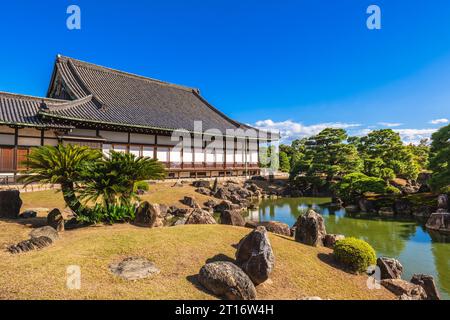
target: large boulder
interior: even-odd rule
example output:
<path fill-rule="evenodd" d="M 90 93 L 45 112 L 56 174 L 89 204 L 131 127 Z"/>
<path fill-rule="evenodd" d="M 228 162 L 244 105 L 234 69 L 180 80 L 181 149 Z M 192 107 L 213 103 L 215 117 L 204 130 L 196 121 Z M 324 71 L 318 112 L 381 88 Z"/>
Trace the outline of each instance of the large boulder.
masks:
<path fill-rule="evenodd" d="M 256 290 L 254 285 L 251 280 L 244 271 L 234 264 L 230 262 L 218 261 L 220 262 L 214 262 L 204 265 L 199 272 L 198 281 L 208 290 L 217 296 L 221 297 L 228 300 L 252 300 L 256 299 Z"/>
<path fill-rule="evenodd" d="M 185 224 L 215 224 L 217 223 L 213 216 L 207 211 L 200 209 L 194 209 L 190 215 L 186 218 Z"/>
<path fill-rule="evenodd" d="M 256 225 L 265 227 L 267 231 L 278 234 L 286 236 L 290 236 L 291 234 L 289 225 L 286 224 L 281 222 L 275 221 L 264 221 L 262 222 L 258 222 Z"/>
<path fill-rule="evenodd" d="M 47 217 L 47 225 L 53 228 L 57 231 L 59 232 L 63 232 L 64 230 L 64 219 L 59 209 L 56 208 L 51 211 L 50 212 Z"/>
<path fill-rule="evenodd" d="M 450 232 L 450 213 L 433 213 L 429 218 L 426 224 L 426 228 L 433 230 L 444 232 Z"/>
<path fill-rule="evenodd" d="M 298 219 L 296 223 L 295 240 L 302 243 L 309 245 L 316 246 L 323 245 L 323 239 L 326 235 L 326 231 L 324 221 L 322 216 L 313 210 L 309 210 L 305 215 L 301 215 Z"/>
<path fill-rule="evenodd" d="M 271 245 L 268 236 L 267 231 L 264 227 L 259 226 L 240 241 L 236 253 L 236 262 L 245 272 L 250 278 L 255 285 L 265 282 L 269 277 L 270 273 L 273 271 L 275 259 Z"/>
<path fill-rule="evenodd" d="M 20 213 L 20 209 L 22 205 L 22 201 L 20 197 L 20 192 L 17 190 L 8 190 L 6 191 L 0 191 L 0 218 L 17 219 Z"/>
<path fill-rule="evenodd" d="M 226 210 L 221 212 L 220 219 L 221 224 L 237 226 L 243 226 L 245 225 L 245 221 L 242 215 L 240 210 Z"/>
<path fill-rule="evenodd" d="M 329 248 L 333 248 L 337 241 L 345 239 L 345 237 L 344 235 L 336 234 L 326 234 L 323 239 L 323 244 L 324 246 Z"/>
<path fill-rule="evenodd" d="M 381 257 L 377 259 L 377 265 L 380 269 L 381 275 L 380 273 L 381 280 L 388 279 L 401 279 L 401 278 L 403 271 L 403 267 L 399 261 L 395 259 L 386 257 Z"/>
<path fill-rule="evenodd" d="M 154 264 L 154 263 L 144 258 L 138 257 L 129 257 L 117 263 L 112 263 L 109 267 L 111 272 L 120 277 L 126 280 L 137 280 L 147 278 L 151 276 L 159 273 L 160 271 Z"/>
<path fill-rule="evenodd" d="M 155 227 L 160 227 L 163 225 L 163 221 L 161 217 L 160 206 L 157 204 L 150 204 L 148 201 L 143 202 L 136 208 L 134 224 L 139 226 L 152 228 Z"/>
<path fill-rule="evenodd" d="M 414 274 L 411 280 L 411 283 L 418 285 L 419 285 L 423 288 L 426 293 L 427 297 L 427 300 L 440 300 L 440 294 L 437 288 L 436 287 L 433 276 L 429 275 L 419 274 Z"/>
<path fill-rule="evenodd" d="M 32 230 L 29 235 L 32 239 L 36 238 L 45 237 L 50 238 L 53 242 L 57 240 L 59 237 L 57 230 L 50 226 L 44 226 L 46 227 L 37 228 Z"/>
<path fill-rule="evenodd" d="M 387 279 L 381 281 L 381 284 L 387 289 L 396 295 L 402 300 L 423 300 L 427 299 L 426 293 L 424 289 L 419 285 L 414 284 L 409 282 L 402 279 Z"/>

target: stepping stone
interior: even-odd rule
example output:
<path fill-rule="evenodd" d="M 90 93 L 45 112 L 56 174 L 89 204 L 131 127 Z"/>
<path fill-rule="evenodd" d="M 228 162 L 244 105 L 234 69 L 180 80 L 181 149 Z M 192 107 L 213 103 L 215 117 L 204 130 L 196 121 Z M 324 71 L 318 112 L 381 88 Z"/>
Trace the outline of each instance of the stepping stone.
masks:
<path fill-rule="evenodd" d="M 154 263 L 144 258 L 138 257 L 129 257 L 119 262 L 111 264 L 109 267 L 111 272 L 120 277 L 126 280 L 137 280 L 147 278 L 153 275 L 160 273 L 160 270 L 156 267 Z"/>

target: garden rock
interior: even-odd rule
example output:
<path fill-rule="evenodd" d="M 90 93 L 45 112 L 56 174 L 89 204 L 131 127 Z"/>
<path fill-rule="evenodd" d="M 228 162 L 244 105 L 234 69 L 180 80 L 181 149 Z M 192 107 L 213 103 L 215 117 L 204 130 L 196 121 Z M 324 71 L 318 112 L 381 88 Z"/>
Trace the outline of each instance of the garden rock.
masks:
<path fill-rule="evenodd" d="M 49 237 L 41 236 L 43 237 L 33 238 L 18 243 L 18 244 L 10 246 L 7 249 L 10 253 L 15 254 L 36 250 L 39 250 L 48 246 L 52 244 L 52 239 L 48 238 Z"/>
<path fill-rule="evenodd" d="M 22 219 L 28 219 L 37 217 L 37 212 L 32 210 L 28 210 L 26 211 L 25 211 L 19 215 L 19 218 Z"/>
<path fill-rule="evenodd" d="M 32 230 L 29 235 L 32 239 L 36 238 L 45 237 L 50 238 L 53 242 L 60 238 L 59 237 L 57 230 L 50 226 L 44 226 L 46 227 L 37 228 Z"/>
<path fill-rule="evenodd" d="M 188 207 L 195 208 L 200 208 L 199 204 L 196 201 L 193 197 L 185 196 L 183 200 L 182 199 L 182 203 L 188 206 Z"/>
<path fill-rule="evenodd" d="M 211 200 L 206 201 L 204 204 L 205 207 L 210 208 L 215 208 L 217 204 L 214 200 L 210 199 Z"/>
<path fill-rule="evenodd" d="M 433 230 L 444 232 L 450 232 L 450 213 L 433 213 L 429 218 L 426 224 L 426 228 Z"/>
<path fill-rule="evenodd" d="M 197 188 L 207 188 L 209 189 L 211 187 L 210 182 L 211 181 L 203 180 L 200 180 L 193 182 L 193 186 Z"/>
<path fill-rule="evenodd" d="M 403 267 L 399 261 L 395 259 L 391 258 L 383 257 L 381 257 L 377 259 L 377 265 L 380 269 L 381 275 L 380 273 L 381 280 L 390 279 L 401 279 L 401 278 L 403 271 Z"/>
<path fill-rule="evenodd" d="M 381 281 L 381 284 L 387 289 L 396 295 L 402 300 L 423 300 L 427 299 L 426 293 L 424 289 L 419 285 L 413 284 L 409 282 L 402 279 L 387 279 Z"/>
<path fill-rule="evenodd" d="M 17 219 L 19 215 L 21 206 L 22 206 L 22 201 L 20 197 L 20 192 L 17 190 L 8 190 L 6 191 L 0 191 L 0 218 Z"/>
<path fill-rule="evenodd" d="M 221 212 L 220 218 L 221 224 L 228 225 L 239 226 L 243 226 L 245 225 L 245 221 L 239 210 L 226 210 Z"/>
<path fill-rule="evenodd" d="M 287 224 L 281 222 L 275 221 L 265 221 L 257 223 L 258 226 L 262 226 L 265 227 L 268 232 L 271 232 L 277 234 L 286 236 L 290 236 L 291 235 L 290 228 Z"/>
<path fill-rule="evenodd" d="M 259 226 L 246 236 L 239 242 L 236 254 L 236 262 L 245 272 L 250 278 L 255 285 L 265 282 L 269 277 L 274 267 L 275 259 L 271 245 L 268 236 L 267 231 L 263 226 Z"/>
<path fill-rule="evenodd" d="M 295 240 L 302 243 L 313 246 L 323 245 L 323 239 L 326 235 L 326 231 L 324 221 L 322 216 L 313 210 L 309 210 L 306 214 L 299 217 L 296 223 Z"/>
<path fill-rule="evenodd" d="M 54 229 L 59 232 L 63 232 L 64 230 L 64 219 L 59 209 L 56 208 L 51 211 L 50 212 L 47 217 L 47 224 Z"/>
<path fill-rule="evenodd" d="M 196 192 L 201 194 L 204 195 L 209 196 L 211 194 L 211 190 L 209 188 L 205 188 L 201 187 L 201 188 L 196 189 Z"/>
<path fill-rule="evenodd" d="M 185 224 L 217 224 L 217 223 L 212 215 L 208 212 L 204 210 L 200 209 L 196 209 L 192 211 L 192 212 L 187 218 Z"/>
<path fill-rule="evenodd" d="M 418 285 L 419 285 L 423 288 L 426 293 L 427 297 L 427 300 L 440 300 L 440 294 L 436 287 L 433 276 L 429 275 L 419 274 L 414 274 L 411 280 L 411 283 Z"/>
<path fill-rule="evenodd" d="M 109 266 L 111 272 L 120 277 L 126 280 L 137 280 L 147 278 L 160 272 L 160 270 L 156 267 L 154 263 L 144 258 L 138 257 L 130 257 L 123 260 L 118 263 L 114 263 Z"/>
<path fill-rule="evenodd" d="M 161 217 L 160 206 L 157 204 L 150 204 L 149 202 L 145 201 L 136 208 L 134 224 L 139 226 L 152 228 L 155 227 L 160 227 L 164 224 Z"/>
<path fill-rule="evenodd" d="M 345 239 L 345 237 L 344 235 L 336 234 L 326 234 L 323 239 L 323 244 L 324 246 L 329 248 L 333 248 L 337 241 Z"/>
<path fill-rule="evenodd" d="M 214 207 L 215 211 L 220 212 L 227 210 L 233 210 L 233 205 L 231 201 L 225 200 L 219 204 Z"/>
<path fill-rule="evenodd" d="M 438 196 L 437 201 L 438 203 L 437 207 L 438 212 L 442 212 L 443 213 L 448 212 L 449 208 L 449 200 L 448 195 L 444 194 L 442 194 Z"/>
<path fill-rule="evenodd" d="M 199 272 L 198 279 L 199 283 L 214 294 L 228 300 L 252 300 L 256 299 L 256 290 L 254 285 L 250 279 L 244 271 L 234 264 L 230 262 L 218 261 L 220 262 L 214 262 L 204 265 Z"/>

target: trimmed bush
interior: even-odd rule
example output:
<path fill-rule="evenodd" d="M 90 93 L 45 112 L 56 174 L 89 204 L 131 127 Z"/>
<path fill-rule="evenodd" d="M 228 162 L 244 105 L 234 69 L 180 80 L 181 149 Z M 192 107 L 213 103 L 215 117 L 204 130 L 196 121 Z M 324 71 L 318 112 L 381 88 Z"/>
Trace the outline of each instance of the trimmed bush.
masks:
<path fill-rule="evenodd" d="M 144 181 L 137 181 L 134 185 L 134 191 L 136 192 L 138 190 L 148 191 L 149 190 L 149 186 L 148 182 Z"/>
<path fill-rule="evenodd" d="M 362 240 L 350 237 L 342 240 L 337 241 L 334 247 L 334 255 L 338 261 L 342 263 L 353 271 L 356 272 L 365 272 L 369 266 L 376 264 L 376 253 L 374 249 L 366 242 Z"/>

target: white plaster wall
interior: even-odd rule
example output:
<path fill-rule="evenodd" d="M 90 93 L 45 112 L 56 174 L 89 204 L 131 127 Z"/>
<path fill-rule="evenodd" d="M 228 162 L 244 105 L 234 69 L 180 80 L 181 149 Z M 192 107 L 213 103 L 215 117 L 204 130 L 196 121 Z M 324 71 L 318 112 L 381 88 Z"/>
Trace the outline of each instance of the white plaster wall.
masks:
<path fill-rule="evenodd" d="M 135 143 L 150 144 L 154 144 L 155 142 L 155 137 L 154 135 L 150 135 L 142 134 L 131 133 L 130 138 L 131 143 Z"/>
<path fill-rule="evenodd" d="M 122 132 L 104 131 L 100 131 L 99 134 L 109 142 L 118 142 L 127 143 L 128 141 L 128 133 Z"/>
<path fill-rule="evenodd" d="M 7 145 L 14 145 L 15 139 L 14 140 L 14 135 L 12 135 L 0 134 L 0 144 Z"/>
<path fill-rule="evenodd" d="M 19 137 L 18 140 L 18 145 L 21 146 L 40 146 L 41 144 L 41 139 L 39 138 L 27 138 Z"/>

